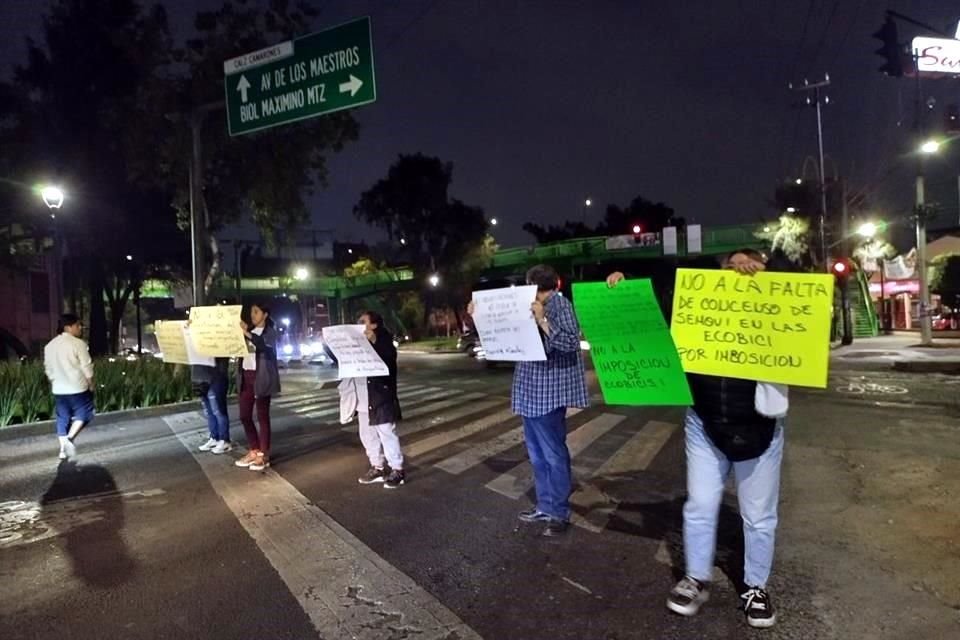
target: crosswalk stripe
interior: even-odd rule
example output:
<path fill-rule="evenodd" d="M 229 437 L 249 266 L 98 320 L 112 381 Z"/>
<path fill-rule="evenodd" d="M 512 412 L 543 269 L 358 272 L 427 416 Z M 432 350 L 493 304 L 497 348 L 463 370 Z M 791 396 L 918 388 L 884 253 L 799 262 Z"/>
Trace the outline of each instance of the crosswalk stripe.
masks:
<path fill-rule="evenodd" d="M 476 400 L 487 397 L 487 394 L 476 392 L 466 394 L 458 395 L 454 398 L 437 402 L 431 397 L 418 398 L 413 402 L 404 403 L 404 398 L 400 398 L 403 419 L 400 423 L 399 430 L 400 435 L 407 433 L 413 433 L 422 429 L 417 429 L 414 431 L 404 430 L 405 421 L 420 416 L 432 413 L 467 402 Z M 343 428 L 344 431 L 351 431 L 357 428 L 353 425 L 348 425 Z M 415 409 L 406 409 L 405 406 L 415 405 Z"/>
<path fill-rule="evenodd" d="M 444 423 L 448 423 L 468 415 L 486 411 L 503 404 L 504 400 L 494 399 L 479 400 L 468 402 L 434 417 L 413 423 L 406 421 L 400 423 L 398 431 L 401 437 L 408 437 L 412 435 Z M 405 451 L 405 455 L 410 456 L 409 452 Z"/>
<path fill-rule="evenodd" d="M 581 426 L 567 436 L 567 444 L 572 458 L 581 452 L 600 437 L 627 418 L 621 415 L 604 413 Z M 528 461 L 519 464 L 509 471 L 501 474 L 487 484 L 486 487 L 509 498 L 517 499 L 531 489 L 534 483 L 532 467 Z"/>
<path fill-rule="evenodd" d="M 339 396 L 329 398 L 317 401 L 305 402 L 295 406 L 280 407 L 280 408 L 300 415 L 311 414 L 317 410 L 326 407 L 331 409 L 335 406 L 339 411 Z M 419 397 L 435 393 L 441 390 L 438 388 L 427 388 L 408 394 L 400 394 L 401 403 L 408 402 L 418 402 L 427 401 L 430 399 Z M 327 415 L 332 412 L 325 409 L 321 415 Z"/>
<path fill-rule="evenodd" d="M 337 388 L 329 388 L 327 389 L 320 389 L 313 392 L 298 394 L 294 396 L 282 396 L 272 401 L 271 405 L 276 407 L 285 408 L 323 401 L 327 401 L 340 397 Z M 439 387 L 423 387 L 423 385 L 402 385 L 398 386 L 398 393 L 410 395 L 426 393 L 432 391 L 440 391 Z"/>
<path fill-rule="evenodd" d="M 668 441 L 677 428 L 676 424 L 657 421 L 649 421 L 592 474 L 593 477 L 622 474 L 645 470 Z M 591 484 L 585 482 L 571 495 L 570 502 L 573 511 L 571 521 L 574 525 L 596 533 L 603 531 L 616 508 L 616 502 L 599 489 Z"/>
<path fill-rule="evenodd" d="M 487 459 L 512 448 L 523 442 L 523 427 L 517 427 L 492 440 L 487 441 L 460 453 L 449 457 L 438 463 L 436 467 L 454 475 L 462 473 Z M 579 414 L 583 409 L 571 408 L 567 410 L 567 418 Z"/>
<path fill-rule="evenodd" d="M 427 437 L 413 443 L 404 445 L 404 455 L 411 458 L 420 456 L 505 422 L 515 417 L 510 407 L 492 414 L 489 414 L 449 431 L 444 431 Z"/>

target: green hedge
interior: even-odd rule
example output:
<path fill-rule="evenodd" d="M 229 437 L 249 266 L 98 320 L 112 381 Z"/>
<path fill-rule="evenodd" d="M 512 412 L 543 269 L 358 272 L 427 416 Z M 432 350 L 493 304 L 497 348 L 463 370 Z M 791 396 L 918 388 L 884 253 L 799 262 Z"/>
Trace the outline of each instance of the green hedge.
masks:
<path fill-rule="evenodd" d="M 157 406 L 189 400 L 193 397 L 189 367 L 181 365 L 168 365 L 151 357 L 133 361 L 111 358 L 95 361 L 95 404 L 97 413 Z M 29 361 L 22 363 L 0 363 L 0 427 L 12 424 L 19 424 L 51 419 L 53 415 L 53 397 L 41 362 Z M 235 393 L 235 376 L 230 375 L 230 394 Z"/>

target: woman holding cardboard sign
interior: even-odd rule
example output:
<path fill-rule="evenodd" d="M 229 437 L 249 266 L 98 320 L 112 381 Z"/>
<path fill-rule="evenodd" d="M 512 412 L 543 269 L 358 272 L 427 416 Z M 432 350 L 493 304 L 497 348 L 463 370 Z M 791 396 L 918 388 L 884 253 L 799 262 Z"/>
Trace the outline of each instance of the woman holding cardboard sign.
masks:
<path fill-rule="evenodd" d="M 239 413 L 247 438 L 249 450 L 248 454 L 236 462 L 236 466 L 248 468 L 253 471 L 261 471 L 270 466 L 269 458 L 271 433 L 270 412 L 271 397 L 281 391 L 276 347 L 277 335 L 268 307 L 255 303 L 250 310 L 252 326 L 241 320 L 241 327 L 247 340 L 253 345 L 255 351 L 242 359 L 239 372 Z M 259 433 L 253 417 L 254 407 L 256 409 Z"/>
<path fill-rule="evenodd" d="M 749 626 L 761 628 L 774 626 L 776 615 L 766 588 L 773 561 L 781 466 L 784 443 L 783 426 L 788 407 L 787 387 L 748 380 L 692 374 L 688 374 L 694 405 L 688 410 L 685 420 L 685 443 L 688 497 L 683 510 L 683 529 L 686 575 L 671 591 L 667 600 L 668 609 L 684 616 L 693 616 L 708 599 L 713 569 L 719 513 L 727 475 L 734 474 L 745 539 L 744 579 L 746 589 L 740 598 Z M 756 251 L 745 249 L 730 254 L 724 266 L 743 275 L 752 276 L 766 269 L 765 258 Z M 607 282 L 612 288 L 625 277 L 617 271 L 608 277 Z"/>

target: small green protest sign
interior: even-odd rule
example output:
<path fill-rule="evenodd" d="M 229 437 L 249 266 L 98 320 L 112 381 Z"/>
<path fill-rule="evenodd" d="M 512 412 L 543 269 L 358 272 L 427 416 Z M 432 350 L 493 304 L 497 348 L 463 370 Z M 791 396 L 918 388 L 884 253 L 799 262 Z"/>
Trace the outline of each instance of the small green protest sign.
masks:
<path fill-rule="evenodd" d="M 590 351 L 606 405 L 637 405 L 684 406 L 692 403 L 689 387 L 668 327 L 656 299 L 650 279 L 621 281 L 616 287 L 610 288 L 604 283 L 574 283 L 573 298 L 576 313 L 585 336 L 590 345 Z"/>

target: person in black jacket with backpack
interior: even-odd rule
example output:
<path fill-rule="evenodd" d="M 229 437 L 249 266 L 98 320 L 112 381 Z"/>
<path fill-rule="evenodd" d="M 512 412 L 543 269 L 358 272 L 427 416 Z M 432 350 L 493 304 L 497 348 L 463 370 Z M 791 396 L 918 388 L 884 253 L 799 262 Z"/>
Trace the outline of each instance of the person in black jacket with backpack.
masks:
<path fill-rule="evenodd" d="M 686 575 L 672 590 L 667 601 L 668 609 L 684 616 L 693 616 L 708 599 L 713 569 L 719 514 L 726 477 L 734 474 L 745 541 L 744 578 L 746 590 L 741 596 L 748 625 L 759 628 L 772 627 L 776 621 L 776 615 L 766 588 L 773 561 L 781 467 L 784 444 L 783 424 L 787 409 L 787 387 L 734 378 L 687 374 L 694 402 L 685 419 L 685 447 L 687 462 L 687 499 L 683 512 L 683 529 Z M 754 250 L 742 249 L 727 257 L 725 266 L 744 275 L 753 275 L 766 269 L 765 258 Z M 608 286 L 614 286 L 625 277 L 618 271 L 607 278 Z"/>

